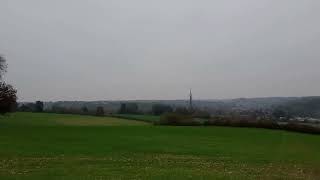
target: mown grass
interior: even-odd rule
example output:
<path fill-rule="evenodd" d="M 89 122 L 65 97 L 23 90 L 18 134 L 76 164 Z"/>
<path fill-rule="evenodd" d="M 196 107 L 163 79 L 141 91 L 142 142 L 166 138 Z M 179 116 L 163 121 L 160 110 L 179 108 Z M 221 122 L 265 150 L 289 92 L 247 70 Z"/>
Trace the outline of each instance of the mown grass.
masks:
<path fill-rule="evenodd" d="M 320 179 L 320 136 L 261 129 L 233 128 L 221 127 L 181 127 L 147 126 L 143 123 L 135 126 L 103 126 L 96 124 L 83 125 L 83 122 L 76 124 L 78 118 L 83 120 L 91 121 L 93 117 L 85 116 L 45 114 L 19 113 L 0 119 L 0 179 Z M 60 123 L 61 119 L 65 121 L 71 121 L 74 123 Z M 127 123 L 133 123 L 130 119 Z"/>

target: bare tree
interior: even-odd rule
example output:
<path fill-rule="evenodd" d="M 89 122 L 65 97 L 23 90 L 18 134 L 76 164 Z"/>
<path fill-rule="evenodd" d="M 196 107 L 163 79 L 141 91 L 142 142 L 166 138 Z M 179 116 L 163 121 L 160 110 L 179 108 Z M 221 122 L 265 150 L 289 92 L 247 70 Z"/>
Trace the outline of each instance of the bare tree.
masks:
<path fill-rule="evenodd" d="M 16 104 L 17 98 L 16 92 L 17 93 L 16 89 L 14 89 L 12 85 L 8 84 L 6 84 L 3 80 L 3 76 L 6 72 L 7 68 L 6 59 L 2 56 L 0 54 L 0 114 L 5 114 L 5 113 L 14 111 L 16 107 L 17 103 Z"/>
<path fill-rule="evenodd" d="M 0 113 L 3 114 L 8 113 L 6 112 L 11 112 L 15 110 L 17 104 L 16 102 L 17 98 L 16 93 L 17 93 L 16 89 L 15 89 L 10 85 L 9 85 L 4 82 L 0 82 Z"/>

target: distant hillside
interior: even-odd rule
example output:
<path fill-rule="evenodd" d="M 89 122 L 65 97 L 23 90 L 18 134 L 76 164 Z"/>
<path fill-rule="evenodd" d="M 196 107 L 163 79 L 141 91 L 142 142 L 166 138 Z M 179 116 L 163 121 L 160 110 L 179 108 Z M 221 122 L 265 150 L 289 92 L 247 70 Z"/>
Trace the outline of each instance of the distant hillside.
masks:
<path fill-rule="evenodd" d="M 193 105 L 199 109 L 203 109 L 210 112 L 223 111 L 229 111 L 266 110 L 272 110 L 276 108 L 289 112 L 296 116 L 301 116 L 320 117 L 320 96 L 314 96 L 312 97 L 279 97 L 257 98 L 242 98 L 234 99 L 212 100 L 194 100 Z M 152 111 L 152 106 L 156 104 L 163 104 L 172 106 L 173 108 L 180 107 L 187 107 L 189 102 L 186 100 L 134 100 L 130 101 L 69 101 L 47 102 L 44 103 L 44 109 L 48 111 L 52 110 L 54 108 L 79 109 L 87 107 L 89 111 L 95 111 L 98 106 L 102 106 L 106 112 L 113 113 L 118 111 L 122 103 L 136 103 L 138 106 L 140 112 L 148 113 Z"/>
<path fill-rule="evenodd" d="M 282 107 L 287 109 L 288 107 L 292 106 L 292 109 L 299 110 L 306 108 L 308 109 L 312 109 L 312 111 L 319 111 L 320 102 L 319 101 L 320 97 L 271 97 L 269 98 L 242 98 L 236 99 L 214 100 L 194 100 L 194 104 L 197 108 L 209 110 L 248 110 L 267 109 L 271 109 L 277 107 Z M 121 103 L 137 103 L 140 111 L 146 112 L 151 111 L 152 106 L 155 104 L 164 104 L 169 105 L 173 107 L 184 107 L 188 106 L 188 100 L 137 100 L 135 101 L 67 101 L 49 102 L 45 102 L 44 109 L 49 110 L 55 107 L 70 108 L 75 109 L 79 109 L 85 106 L 90 110 L 95 110 L 98 106 L 102 106 L 108 111 L 112 112 L 116 112 L 120 107 Z M 311 105 L 307 102 L 311 101 Z"/>
<path fill-rule="evenodd" d="M 311 117 L 320 118 L 320 97 L 304 97 L 302 98 L 298 98 L 294 100 L 288 102 L 280 106 L 278 106 L 278 108 L 289 113 L 290 115 L 304 117 Z"/>

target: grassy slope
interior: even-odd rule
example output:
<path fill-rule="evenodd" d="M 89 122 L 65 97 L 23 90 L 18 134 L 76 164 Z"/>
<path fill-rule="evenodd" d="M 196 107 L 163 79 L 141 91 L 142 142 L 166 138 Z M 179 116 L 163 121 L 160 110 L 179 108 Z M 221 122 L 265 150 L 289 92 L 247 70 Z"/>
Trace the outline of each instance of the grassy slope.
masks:
<path fill-rule="evenodd" d="M 113 117 L 117 117 L 125 119 L 136 120 L 142 121 L 149 122 L 159 121 L 160 120 L 160 116 L 148 115 L 141 115 L 125 114 L 117 114 L 113 115 Z"/>
<path fill-rule="evenodd" d="M 23 125 L 30 126 L 59 126 L 63 125 L 78 126 L 101 126 L 134 125 L 145 125 L 149 124 L 139 121 L 135 121 L 110 117 L 98 117 L 94 116 L 74 115 L 62 114 L 40 113 L 25 113 L 19 112 L 21 113 L 15 113 L 10 115 L 6 117 L 0 117 L 0 122 L 2 125 L 13 126 L 19 126 Z"/>
<path fill-rule="evenodd" d="M 74 121 L 95 118 L 88 116 L 19 113 L 11 117 L 0 120 L 0 179 L 15 179 L 19 178 L 30 179 L 104 179 L 108 178 L 122 179 L 184 179 L 188 178 L 195 179 L 255 179 L 259 178 L 268 179 L 293 179 L 297 178 L 310 179 L 318 179 L 320 175 L 320 136 L 259 129 L 212 127 L 170 127 L 148 126 L 85 126 L 81 123 L 64 123 L 60 125 L 62 121 Z"/>

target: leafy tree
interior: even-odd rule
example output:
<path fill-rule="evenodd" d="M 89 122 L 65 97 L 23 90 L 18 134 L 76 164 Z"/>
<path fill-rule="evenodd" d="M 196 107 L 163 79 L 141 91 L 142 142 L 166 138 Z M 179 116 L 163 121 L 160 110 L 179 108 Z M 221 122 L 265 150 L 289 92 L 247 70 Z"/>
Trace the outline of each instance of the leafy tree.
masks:
<path fill-rule="evenodd" d="M 96 116 L 104 116 L 105 115 L 104 110 L 102 106 L 98 106 L 96 110 Z"/>
<path fill-rule="evenodd" d="M 35 106 L 35 112 L 43 112 L 44 103 L 41 101 L 36 101 Z"/>

